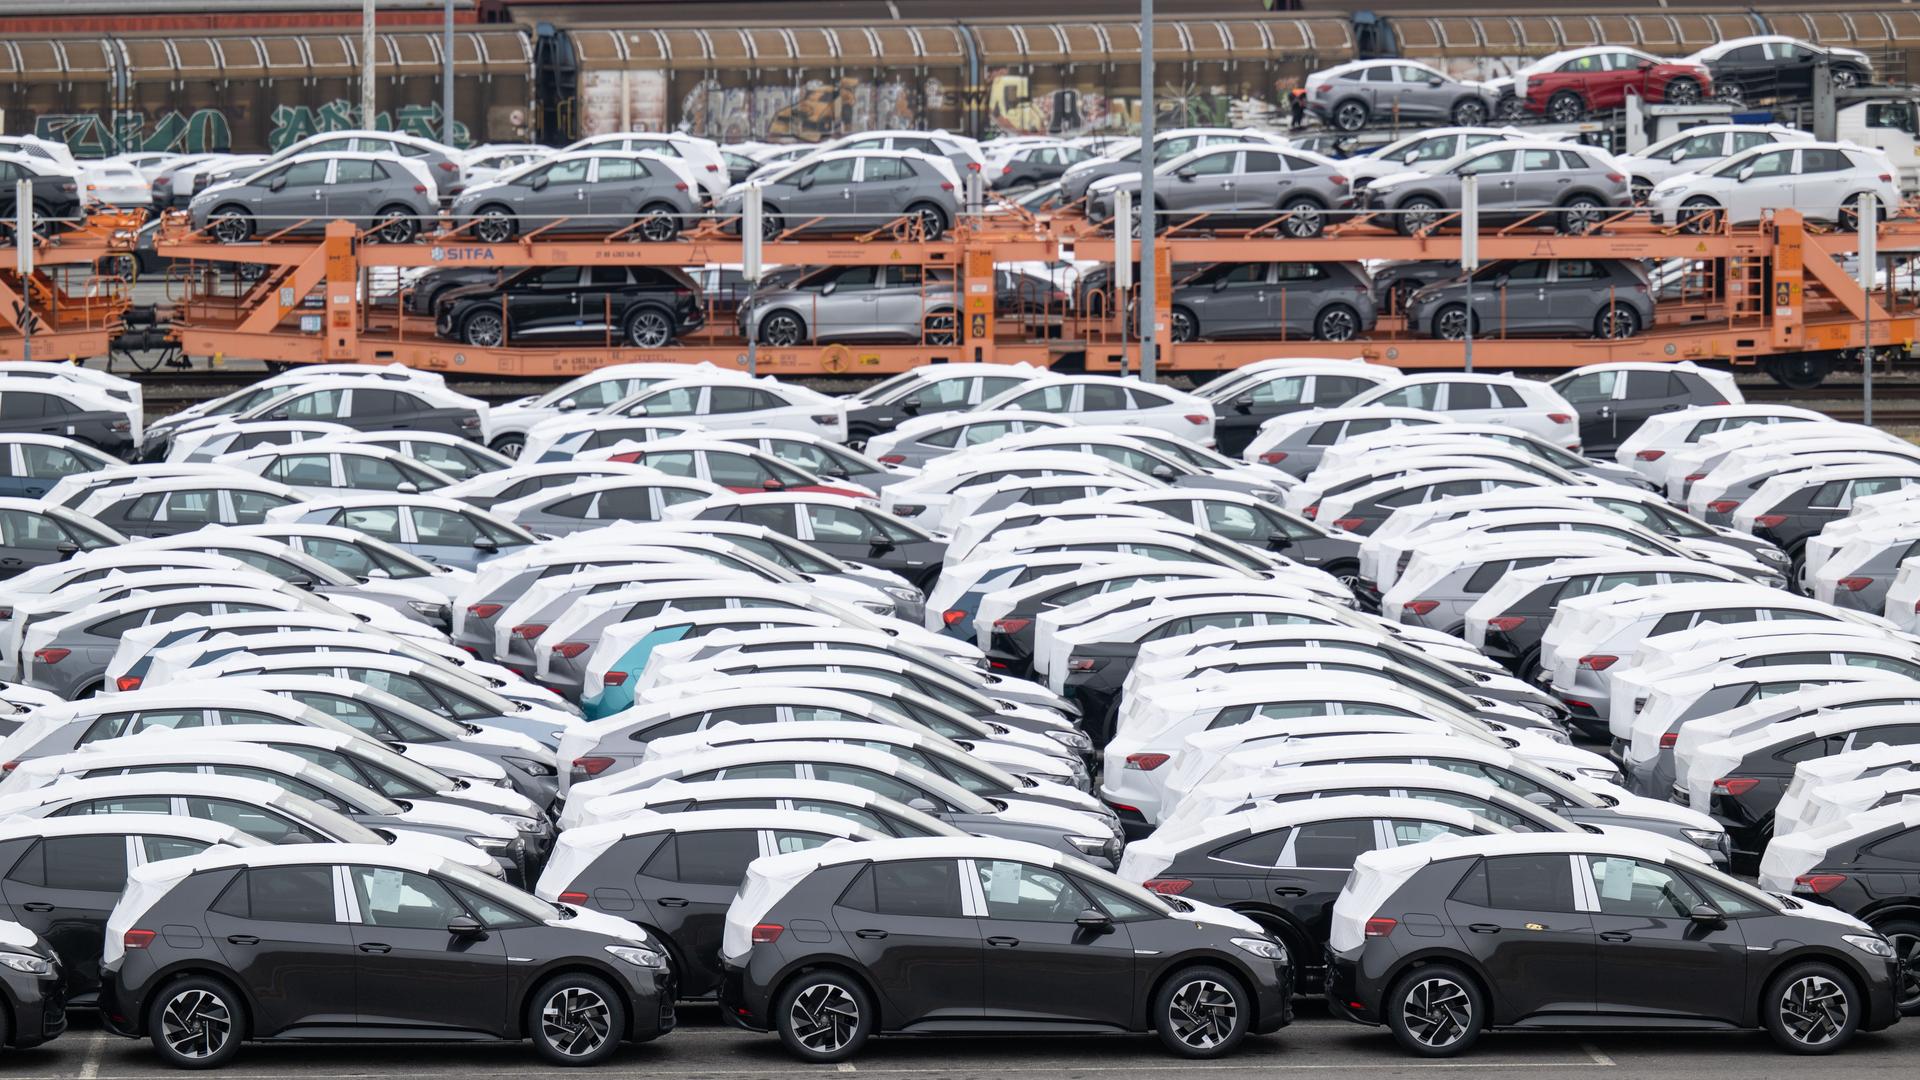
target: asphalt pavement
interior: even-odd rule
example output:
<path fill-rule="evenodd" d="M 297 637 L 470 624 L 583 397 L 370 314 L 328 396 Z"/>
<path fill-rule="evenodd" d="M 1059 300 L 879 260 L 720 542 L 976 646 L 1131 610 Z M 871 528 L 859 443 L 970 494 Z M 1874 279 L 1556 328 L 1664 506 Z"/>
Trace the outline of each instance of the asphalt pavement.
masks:
<path fill-rule="evenodd" d="M 1080 1078 L 1239 1077 L 1422 1077 L 1445 1080 L 1482 1070 L 1489 1078 L 1599 1080 L 1801 1080 L 1814 1075 L 1866 1080 L 1920 1075 L 1920 1019 L 1860 1038 L 1849 1048 L 1830 1057 L 1804 1058 L 1780 1054 L 1764 1034 L 1632 1035 L 1501 1034 L 1489 1036 L 1464 1058 L 1433 1062 L 1406 1057 L 1387 1032 L 1333 1019 L 1311 1004 L 1300 1020 L 1272 1036 L 1250 1039 L 1237 1055 L 1214 1062 L 1184 1062 L 1166 1055 L 1153 1038 L 903 1038 L 876 1040 L 853 1062 L 836 1066 L 802 1066 L 787 1056 L 777 1039 L 722 1027 L 712 1006 L 682 1006 L 680 1029 L 653 1044 L 626 1048 L 606 1066 L 584 1071 L 546 1068 L 525 1044 L 362 1044 L 250 1043 L 219 1076 L 224 1080 L 355 1080 L 362 1077 L 477 1077 L 570 1076 L 603 1080 L 783 1080 L 799 1075 L 844 1074 L 936 1080 L 1076 1080 Z M 0 1079 L 100 1080 L 181 1076 L 160 1063 L 147 1043 L 106 1035 L 85 1014 L 76 1014 L 74 1028 L 54 1043 L 26 1051 L 0 1051 Z"/>

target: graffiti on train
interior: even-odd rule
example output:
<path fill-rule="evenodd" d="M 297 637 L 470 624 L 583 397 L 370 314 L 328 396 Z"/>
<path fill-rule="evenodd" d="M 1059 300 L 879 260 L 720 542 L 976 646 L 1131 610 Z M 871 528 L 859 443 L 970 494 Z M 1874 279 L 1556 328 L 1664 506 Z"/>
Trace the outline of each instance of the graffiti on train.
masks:
<path fill-rule="evenodd" d="M 203 108 L 187 113 L 171 111 L 151 117 L 141 112 L 124 111 L 105 116 L 94 113 L 51 113 L 36 117 L 34 135 L 65 143 L 80 157 L 93 158 L 131 152 L 225 152 L 234 148 L 232 125 L 223 109 Z M 359 108 L 342 98 L 319 105 L 275 104 L 268 118 L 267 149 L 277 151 L 315 134 L 361 128 Z M 441 107 L 435 104 L 403 104 L 393 110 L 377 112 L 374 126 L 378 130 L 400 132 L 438 140 L 442 137 Z M 466 125 L 455 120 L 454 145 L 472 145 Z"/>

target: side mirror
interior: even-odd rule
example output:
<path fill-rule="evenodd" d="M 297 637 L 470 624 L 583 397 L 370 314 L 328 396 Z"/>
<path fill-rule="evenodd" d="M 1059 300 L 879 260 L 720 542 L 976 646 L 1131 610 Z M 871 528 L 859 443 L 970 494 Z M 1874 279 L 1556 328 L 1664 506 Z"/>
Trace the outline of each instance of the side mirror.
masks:
<path fill-rule="evenodd" d="M 763 489 L 769 491 L 779 491 L 784 490 L 784 483 L 776 478 L 767 478 L 762 485 Z"/>
<path fill-rule="evenodd" d="M 910 800 L 907 804 L 910 808 L 928 814 L 938 813 L 938 806 L 932 801 L 924 797 L 918 797 Z"/>
<path fill-rule="evenodd" d="M 1702 903 L 1694 906 L 1689 913 L 1689 918 L 1693 925 L 1716 928 L 1725 926 L 1726 922 L 1724 914 L 1710 904 Z"/>
<path fill-rule="evenodd" d="M 1419 160 L 1419 151 L 1417 149 L 1407 151 L 1402 160 L 1406 165 L 1412 165 Z"/>
<path fill-rule="evenodd" d="M 1677 164 L 1684 159 L 1685 151 L 1685 147 L 1680 148 L 1676 148 L 1669 157 L 1670 162 Z"/>
<path fill-rule="evenodd" d="M 1495 278 L 1493 283 L 1496 288 L 1507 288 L 1510 279 L 1509 275 L 1501 274 Z"/>
<path fill-rule="evenodd" d="M 381 580 L 390 579 L 391 575 L 387 570 L 379 567 L 369 567 L 363 575 L 363 579 L 370 580 Z"/>
<path fill-rule="evenodd" d="M 79 546 L 75 543 L 71 541 L 64 541 L 56 545 L 55 551 L 64 558 L 77 554 L 80 550 Z"/>
<path fill-rule="evenodd" d="M 1192 181 L 1196 175 L 1191 169 L 1183 168 L 1175 172 L 1177 178 L 1183 181 Z"/>
<path fill-rule="evenodd" d="M 264 418 L 273 421 L 282 421 L 288 419 L 288 411 L 284 408 L 279 408 L 269 412 Z"/>
<path fill-rule="evenodd" d="M 268 185 L 269 189 L 276 192 L 285 188 L 287 184 L 287 178 L 284 173 L 276 176 L 271 179 Z"/>
<path fill-rule="evenodd" d="M 1637 64 L 1637 70 L 1644 71 L 1651 70 L 1654 66 L 1653 62 L 1649 61 L 1642 61 Z"/>
<path fill-rule="evenodd" d="M 821 295 L 826 296 L 832 295 L 837 289 L 837 281 L 830 281 L 823 285 L 821 289 Z"/>
<path fill-rule="evenodd" d="M 1555 804 L 1553 798 L 1544 792 L 1536 791 L 1524 796 L 1525 800 L 1536 805 L 1551 809 Z"/>
<path fill-rule="evenodd" d="M 447 925 L 447 933 L 460 937 L 483 937 L 486 932 L 482 924 L 471 916 L 463 914 L 452 918 Z"/>
<path fill-rule="evenodd" d="M 498 543 L 489 537 L 481 536 L 475 539 L 472 543 L 472 547 L 478 550 L 487 551 L 498 551 Z"/>
<path fill-rule="evenodd" d="M 900 409 L 906 416 L 914 416 L 919 414 L 921 407 L 920 403 L 916 400 L 909 399 L 901 403 Z"/>
<path fill-rule="evenodd" d="M 1096 909 L 1089 908 L 1083 910 L 1075 921 L 1076 926 L 1086 930 L 1102 933 L 1110 932 L 1113 928 L 1113 919 L 1105 913 Z"/>
<path fill-rule="evenodd" d="M 1433 77 L 1428 80 L 1427 84 L 1431 87 L 1440 87 L 1445 85 L 1445 80 L 1439 77 Z"/>
<path fill-rule="evenodd" d="M 402 494 L 418 494 L 420 489 L 417 484 L 410 481 L 402 481 L 396 487 L 395 492 Z"/>
<path fill-rule="evenodd" d="M 1233 399 L 1231 403 L 1233 408 L 1242 413 L 1249 412 L 1254 403 L 1254 397 L 1251 393 L 1241 395 Z"/>
<path fill-rule="evenodd" d="M 1174 479 L 1176 474 L 1170 465 L 1160 464 L 1153 468 L 1150 475 L 1156 479 L 1166 481 L 1170 481 Z"/>
<path fill-rule="evenodd" d="M 1750 165 L 1741 169 L 1737 175 L 1738 182 L 1747 182 L 1754 174 L 1754 167 Z"/>
<path fill-rule="evenodd" d="M 642 417 L 649 415 L 650 406 L 644 403 L 640 403 L 632 406 L 625 412 L 629 416 Z"/>
<path fill-rule="evenodd" d="M 1229 286 L 1229 279 L 1224 277 L 1213 282 L 1212 291 L 1217 292 L 1223 291 Z"/>
<path fill-rule="evenodd" d="M 874 554 L 880 554 L 893 550 L 895 546 L 893 541 L 883 536 L 874 538 L 870 543 L 870 551 Z"/>
<path fill-rule="evenodd" d="M 813 177 L 810 173 L 801 176 L 795 180 L 795 185 L 798 189 L 803 190 L 809 189 L 814 183 Z"/>
<path fill-rule="evenodd" d="M 575 410 L 578 406 L 578 404 L 572 397 L 561 401 L 555 406 L 559 411 L 568 412 Z"/>
<path fill-rule="evenodd" d="M 549 178 L 544 174 L 533 178 L 528 185 L 534 190 L 542 190 L 550 183 Z"/>

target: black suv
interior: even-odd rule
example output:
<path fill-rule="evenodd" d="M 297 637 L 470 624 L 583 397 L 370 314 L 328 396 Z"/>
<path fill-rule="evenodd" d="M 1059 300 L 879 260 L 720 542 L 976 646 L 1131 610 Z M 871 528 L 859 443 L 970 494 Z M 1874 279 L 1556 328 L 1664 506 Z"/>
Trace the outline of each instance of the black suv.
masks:
<path fill-rule="evenodd" d="M 0 160 L 0 235 L 11 236 L 18 213 L 16 191 L 17 182 L 24 179 L 32 183 L 32 200 L 36 231 L 44 233 L 50 229 L 52 220 L 77 221 L 82 217 L 82 202 L 75 178 L 71 175 L 38 173 L 31 167 L 15 161 Z M 42 221 L 50 223 L 42 227 Z"/>
<path fill-rule="evenodd" d="M 700 291 L 692 279 L 679 269 L 644 266 L 555 267 L 528 268 L 495 284 L 480 283 L 443 289 L 436 304 L 436 330 L 441 337 L 480 347 L 575 342 L 608 343 L 637 348 L 663 348 L 706 322 Z"/>

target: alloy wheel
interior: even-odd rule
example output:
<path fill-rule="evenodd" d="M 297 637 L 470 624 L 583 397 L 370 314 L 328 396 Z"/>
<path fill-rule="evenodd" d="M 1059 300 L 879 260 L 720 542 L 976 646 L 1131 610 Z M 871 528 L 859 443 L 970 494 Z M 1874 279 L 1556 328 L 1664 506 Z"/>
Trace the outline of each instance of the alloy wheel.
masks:
<path fill-rule="evenodd" d="M 1602 313 L 1599 322 L 1600 332 L 1598 336 L 1605 339 L 1616 340 L 1631 337 L 1638 331 L 1638 318 L 1630 308 L 1614 307 Z"/>
<path fill-rule="evenodd" d="M 1848 1020 L 1850 1005 L 1845 991 L 1831 979 L 1819 974 L 1807 974 L 1791 982 L 1783 989 L 1778 1005 L 1783 1028 L 1788 1036 L 1801 1045 L 1816 1047 L 1831 1041 L 1841 1034 Z"/>
<path fill-rule="evenodd" d="M 672 339 L 672 325 L 666 315 L 659 310 L 649 308 L 636 313 L 628 322 L 628 340 L 636 348 L 664 348 Z"/>
<path fill-rule="evenodd" d="M 1184 311 L 1176 310 L 1170 315 L 1170 339 L 1174 342 L 1190 342 L 1196 339 L 1196 331 L 1192 317 Z"/>
<path fill-rule="evenodd" d="M 559 1054 L 575 1057 L 589 1056 L 614 1036 L 611 1025 L 611 1008 L 598 992 L 582 986 L 570 986 L 556 990 L 543 1007 L 541 1016 L 542 1032 L 545 1039 Z"/>
<path fill-rule="evenodd" d="M 1665 94 L 1666 102 L 1674 104 L 1695 104 L 1700 98 L 1700 88 L 1698 84 L 1689 79 L 1679 79 L 1670 84 Z"/>
<path fill-rule="evenodd" d="M 809 1050 L 822 1055 L 834 1054 L 848 1045 L 861 1023 L 859 1005 L 845 989 L 832 983 L 822 983 L 809 986 L 796 995 L 789 1011 L 789 1021 L 795 1039 Z"/>
<path fill-rule="evenodd" d="M 1169 1001 L 1169 1020 L 1173 1036 L 1183 1044 L 1198 1050 L 1211 1049 L 1226 1040 L 1234 1030 L 1238 1015 L 1238 1006 L 1232 991 L 1212 979 L 1196 979 L 1178 987 Z"/>
<path fill-rule="evenodd" d="M 1407 235 L 1412 235 L 1431 227 L 1440 219 L 1441 210 L 1431 202 L 1421 199 L 1412 202 L 1403 208 L 1400 215 L 1402 227 Z"/>
<path fill-rule="evenodd" d="M 1357 102 L 1347 102 L 1338 107 L 1335 113 L 1335 126 L 1344 131 L 1357 131 L 1365 125 L 1367 118 L 1367 109 Z"/>
<path fill-rule="evenodd" d="M 503 328 L 501 318 L 498 313 L 491 311 L 480 311 L 467 318 L 463 335 L 467 344 L 479 347 L 499 347 L 503 342 Z"/>
<path fill-rule="evenodd" d="M 1566 205 L 1562 212 L 1562 228 L 1565 233 L 1575 235 L 1588 233 L 1598 226 L 1605 216 L 1605 210 L 1595 201 L 1588 199 L 1577 199 Z"/>
<path fill-rule="evenodd" d="M 927 206 L 919 209 L 916 215 L 922 240 L 935 240 L 945 232 L 945 216 L 935 207 Z"/>
<path fill-rule="evenodd" d="M 414 238 L 416 230 L 416 222 L 402 211 L 394 210 L 383 216 L 376 232 L 378 238 L 382 243 L 403 244 L 411 242 Z"/>
<path fill-rule="evenodd" d="M 783 312 L 769 316 L 761 329 L 762 343 L 779 347 L 789 347 L 801 344 L 804 337 L 804 330 L 796 316 Z"/>
<path fill-rule="evenodd" d="M 1456 105 L 1453 111 L 1453 120 L 1457 126 L 1478 126 L 1484 123 L 1487 117 L 1487 107 L 1479 101 L 1467 101 Z"/>
<path fill-rule="evenodd" d="M 1584 105 L 1579 96 L 1571 92 L 1563 92 L 1554 96 L 1548 103 L 1547 111 L 1550 119 L 1559 123 L 1569 123 L 1578 121 L 1583 118 L 1585 110 Z"/>
<path fill-rule="evenodd" d="M 1355 314 L 1348 308 L 1341 306 L 1324 311 L 1319 317 L 1316 336 L 1321 340 L 1330 341 L 1346 341 L 1351 340 L 1358 335 L 1358 320 Z"/>
<path fill-rule="evenodd" d="M 1402 1013 L 1407 1031 L 1420 1043 L 1437 1049 L 1451 1046 L 1471 1032 L 1474 1019 L 1471 999 L 1464 988 L 1450 978 L 1432 977 L 1417 982 L 1409 990 L 1402 1004 Z"/>
<path fill-rule="evenodd" d="M 490 210 L 483 213 L 473 228 L 474 235 L 484 243 L 493 244 L 504 243 L 512 238 L 514 231 L 513 221 L 504 211 Z"/>
<path fill-rule="evenodd" d="M 1284 209 L 1288 216 L 1284 224 L 1287 234 L 1294 238 L 1311 238 L 1320 236 L 1324 228 L 1324 215 L 1322 210 L 1312 203 L 1302 201 Z"/>
<path fill-rule="evenodd" d="M 927 344 L 937 346 L 949 346 L 954 344 L 954 316 L 950 313 L 936 313 L 929 316 L 926 323 L 925 336 Z"/>
<path fill-rule="evenodd" d="M 642 240 L 651 243 L 661 243 L 673 240 L 678 235 L 678 226 L 672 214 L 662 210 L 656 210 L 648 213 L 643 217 L 637 230 Z"/>
<path fill-rule="evenodd" d="M 1888 939 L 1895 952 L 1897 966 L 1895 992 L 1897 1006 L 1904 1012 L 1916 1008 L 1920 1008 L 1920 935 L 1903 933 L 1888 935 Z"/>
<path fill-rule="evenodd" d="M 213 223 L 211 231 L 215 239 L 222 243 L 240 243 L 249 239 L 252 229 L 245 215 L 229 213 L 218 217 Z"/>
<path fill-rule="evenodd" d="M 1435 319 L 1434 325 L 1435 337 L 1447 340 L 1461 340 L 1465 338 L 1469 321 L 1468 313 L 1464 308 L 1455 306 L 1438 314 Z"/>
<path fill-rule="evenodd" d="M 162 1035 L 169 1048 L 184 1059 L 203 1059 L 212 1057 L 225 1047 L 232 1036 L 233 1019 L 227 1004 L 216 995 L 206 990 L 196 988 L 183 991 L 169 1000 L 162 1013 Z"/>

